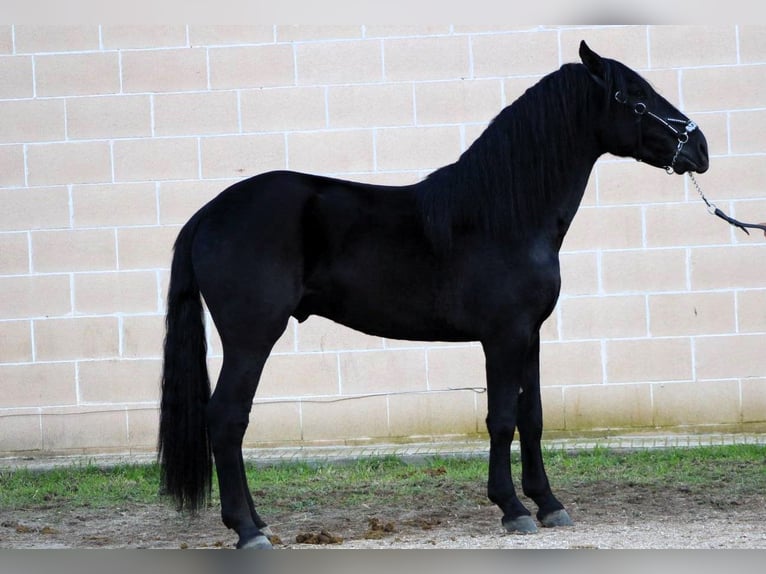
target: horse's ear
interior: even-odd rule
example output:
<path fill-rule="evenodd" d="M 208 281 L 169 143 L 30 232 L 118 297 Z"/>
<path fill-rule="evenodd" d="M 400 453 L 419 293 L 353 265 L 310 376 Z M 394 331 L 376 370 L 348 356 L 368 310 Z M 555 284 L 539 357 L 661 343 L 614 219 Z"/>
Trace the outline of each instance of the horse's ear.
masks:
<path fill-rule="evenodd" d="M 604 61 L 599 55 L 589 48 L 585 41 L 582 39 L 579 47 L 579 54 L 582 61 L 588 70 L 591 76 L 600 86 L 605 87 L 607 86 L 607 79 L 606 66 Z"/>

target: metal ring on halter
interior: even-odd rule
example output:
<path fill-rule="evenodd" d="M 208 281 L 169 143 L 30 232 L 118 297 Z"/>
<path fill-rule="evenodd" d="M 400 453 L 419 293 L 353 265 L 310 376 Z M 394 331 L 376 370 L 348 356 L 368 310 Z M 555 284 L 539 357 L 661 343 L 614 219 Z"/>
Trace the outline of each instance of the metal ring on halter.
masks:
<path fill-rule="evenodd" d="M 636 115 L 643 115 L 646 113 L 647 109 L 646 105 L 642 102 L 637 102 L 634 106 L 633 110 Z"/>

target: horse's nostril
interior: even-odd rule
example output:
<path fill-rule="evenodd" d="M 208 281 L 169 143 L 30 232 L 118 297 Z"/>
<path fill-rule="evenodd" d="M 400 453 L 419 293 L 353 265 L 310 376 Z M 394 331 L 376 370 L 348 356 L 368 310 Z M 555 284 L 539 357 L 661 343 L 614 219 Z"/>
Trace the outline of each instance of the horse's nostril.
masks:
<path fill-rule="evenodd" d="M 699 173 L 703 173 L 708 170 L 709 164 L 709 160 L 707 144 L 704 139 L 699 142 L 697 147 L 699 154 L 699 164 L 696 170 Z"/>

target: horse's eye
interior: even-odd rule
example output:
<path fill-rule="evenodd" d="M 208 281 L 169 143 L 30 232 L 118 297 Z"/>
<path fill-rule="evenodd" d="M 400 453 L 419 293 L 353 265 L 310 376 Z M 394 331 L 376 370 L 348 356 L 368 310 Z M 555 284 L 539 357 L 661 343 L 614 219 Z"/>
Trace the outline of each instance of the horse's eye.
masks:
<path fill-rule="evenodd" d="M 647 97 L 647 92 L 643 87 L 639 86 L 628 86 L 627 92 L 630 98 L 634 100 L 645 100 Z"/>

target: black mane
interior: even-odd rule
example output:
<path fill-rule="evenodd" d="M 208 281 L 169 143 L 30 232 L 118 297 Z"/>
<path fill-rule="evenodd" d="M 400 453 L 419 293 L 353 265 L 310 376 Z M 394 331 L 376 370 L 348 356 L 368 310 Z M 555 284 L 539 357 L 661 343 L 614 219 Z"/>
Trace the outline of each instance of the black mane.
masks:
<path fill-rule="evenodd" d="M 558 70 L 546 76 L 498 114 L 483 133 L 461 156 L 458 161 L 434 171 L 422 182 L 419 199 L 426 232 L 434 245 L 449 246 L 454 228 L 476 226 L 496 236 L 524 236 L 539 223 L 544 208 L 563 187 L 572 185 L 567 166 L 580 153 L 583 140 L 578 131 L 587 129 L 586 120 L 594 120 L 592 91 L 595 84 L 582 64 L 566 64 Z"/>

